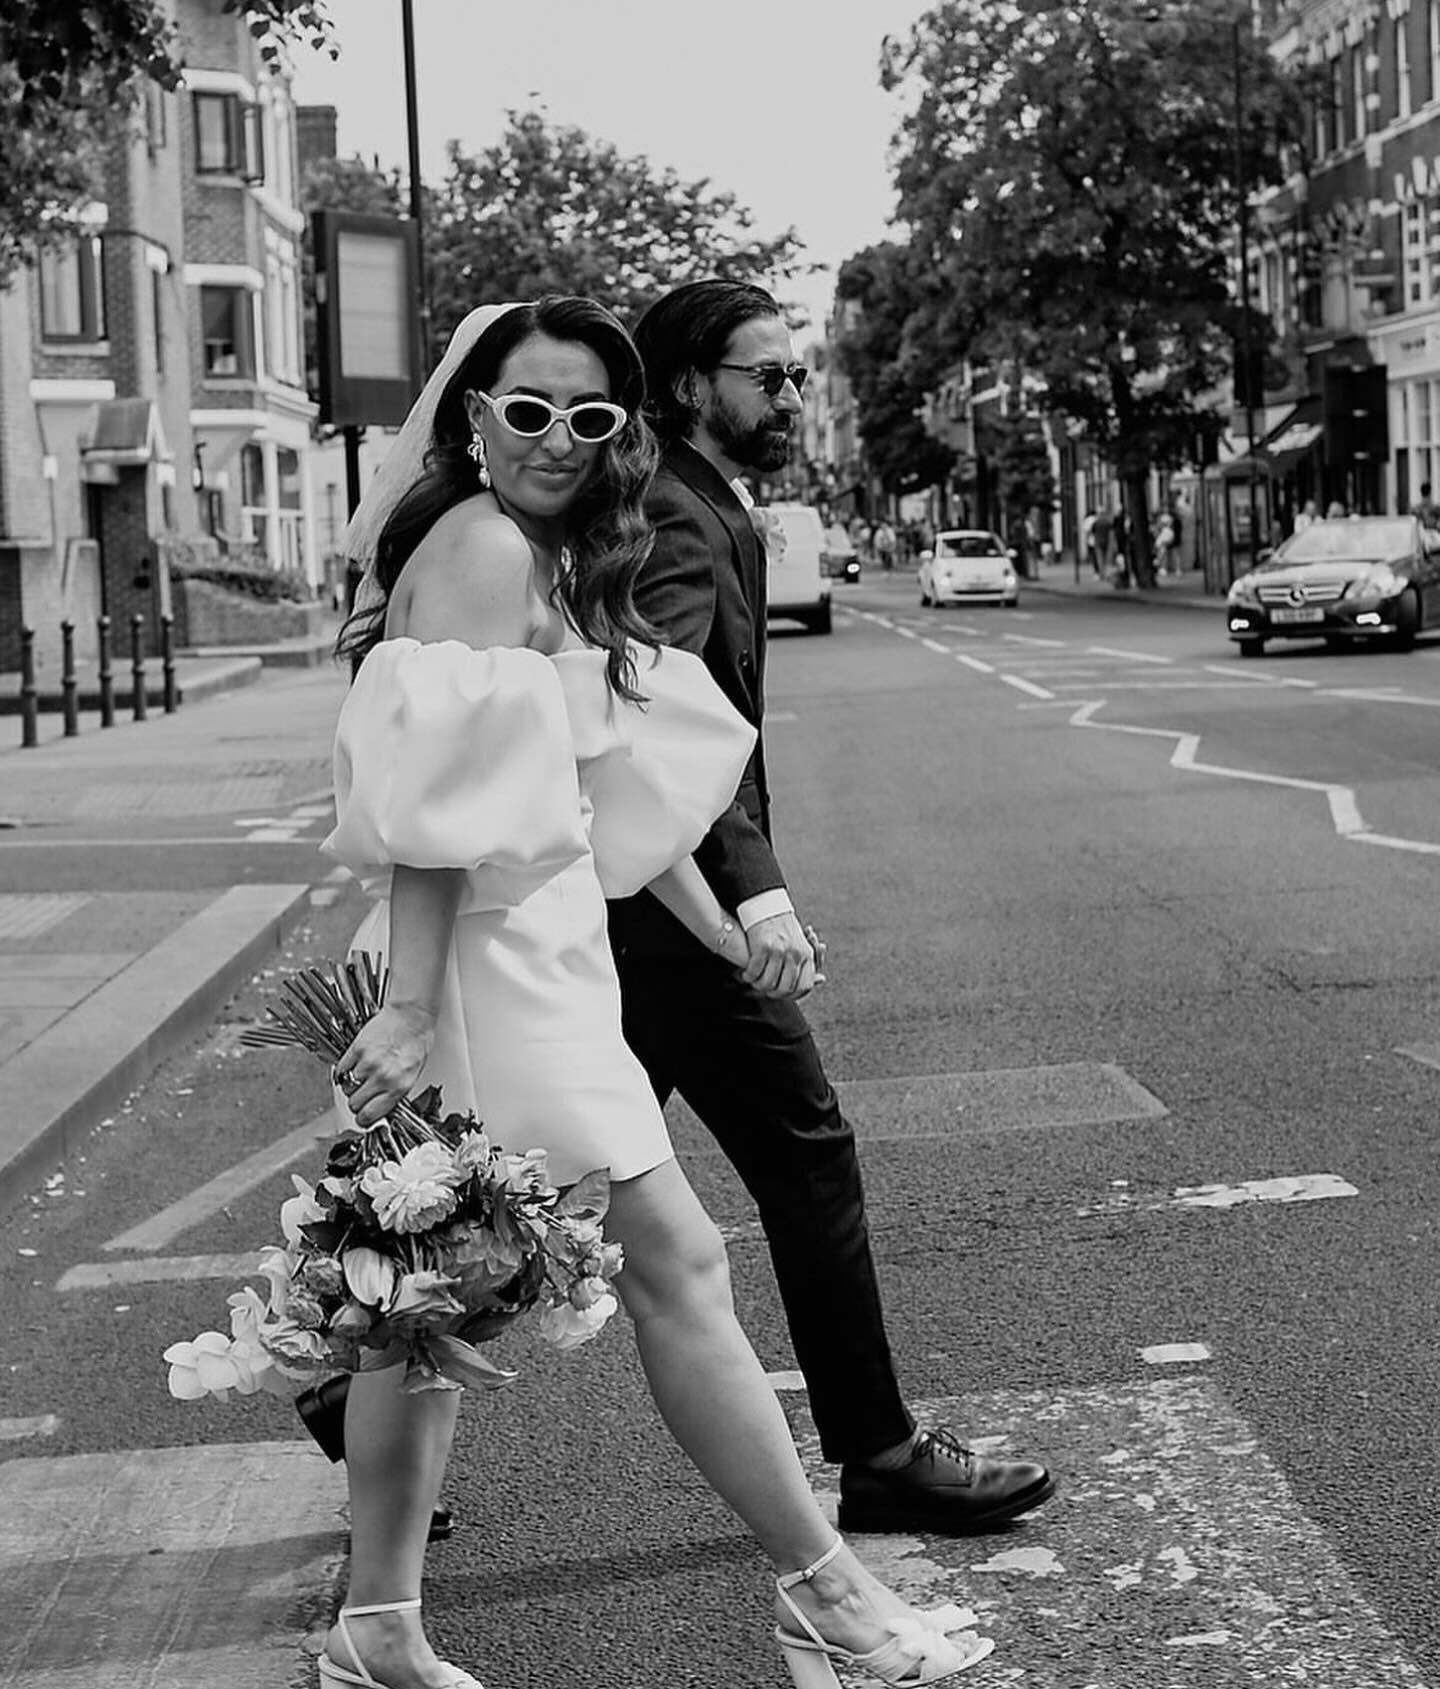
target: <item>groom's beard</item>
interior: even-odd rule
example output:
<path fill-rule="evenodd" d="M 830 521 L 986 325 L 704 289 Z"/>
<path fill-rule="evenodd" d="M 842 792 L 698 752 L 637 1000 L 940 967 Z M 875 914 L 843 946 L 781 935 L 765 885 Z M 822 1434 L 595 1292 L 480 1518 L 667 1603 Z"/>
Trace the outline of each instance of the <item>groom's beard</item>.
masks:
<path fill-rule="evenodd" d="M 791 447 L 791 419 L 783 413 L 773 412 L 758 425 L 747 424 L 731 405 L 717 397 L 713 400 L 707 423 L 710 434 L 731 461 L 758 471 L 772 471 L 784 467 L 789 460 Z"/>

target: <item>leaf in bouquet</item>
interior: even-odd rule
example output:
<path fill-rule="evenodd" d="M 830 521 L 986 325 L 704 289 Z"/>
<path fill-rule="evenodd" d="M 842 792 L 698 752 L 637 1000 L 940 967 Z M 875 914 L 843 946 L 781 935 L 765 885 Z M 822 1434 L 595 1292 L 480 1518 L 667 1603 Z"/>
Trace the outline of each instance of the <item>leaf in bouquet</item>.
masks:
<path fill-rule="evenodd" d="M 470 1344 L 454 1336 L 442 1334 L 429 1339 L 427 1346 L 442 1375 L 457 1385 L 489 1389 L 502 1388 L 512 1383 L 519 1375 L 513 1370 L 502 1368 L 491 1362 Z M 407 1375 L 406 1389 L 410 1388 Z"/>
<path fill-rule="evenodd" d="M 336 1256 L 348 1240 L 353 1240 L 354 1226 L 349 1220 L 327 1218 L 307 1222 L 300 1227 L 302 1237 L 325 1256 Z"/>
<path fill-rule="evenodd" d="M 562 1192 L 552 1211 L 561 1217 L 598 1221 L 604 1219 L 610 1204 L 610 1176 L 607 1168 L 593 1169 Z"/>

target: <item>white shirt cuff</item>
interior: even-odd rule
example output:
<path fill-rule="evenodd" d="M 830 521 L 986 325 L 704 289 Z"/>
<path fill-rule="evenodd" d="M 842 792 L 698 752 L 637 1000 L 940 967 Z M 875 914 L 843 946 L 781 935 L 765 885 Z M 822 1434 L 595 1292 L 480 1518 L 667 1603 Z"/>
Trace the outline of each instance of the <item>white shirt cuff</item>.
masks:
<path fill-rule="evenodd" d="M 794 913 L 794 907 L 788 892 L 783 886 L 756 895 L 739 903 L 735 912 L 743 930 L 747 931 L 760 921 L 782 913 Z"/>

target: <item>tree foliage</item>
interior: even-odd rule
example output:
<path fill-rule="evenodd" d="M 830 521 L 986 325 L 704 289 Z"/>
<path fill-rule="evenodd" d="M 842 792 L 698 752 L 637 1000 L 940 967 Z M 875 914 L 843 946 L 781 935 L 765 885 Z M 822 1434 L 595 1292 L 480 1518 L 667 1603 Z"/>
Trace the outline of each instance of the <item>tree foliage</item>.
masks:
<path fill-rule="evenodd" d="M 708 179 L 684 182 L 673 169 L 656 170 L 644 156 L 629 157 L 576 127 L 551 124 L 541 112 L 511 112 L 500 142 L 474 155 L 451 141 L 445 178 L 428 198 L 426 237 L 434 335 L 441 345 L 466 311 L 481 303 L 558 292 L 594 295 L 631 323 L 649 301 L 682 281 L 715 275 L 774 285 L 800 272 L 799 239 L 792 228 L 769 240 L 756 234 L 753 217 L 732 194 L 715 189 Z"/>
<path fill-rule="evenodd" d="M 944 483 L 955 462 L 955 452 L 926 430 L 921 414 L 927 393 L 937 385 L 937 369 L 907 331 L 926 295 L 913 251 L 897 242 L 885 242 L 865 249 L 842 264 L 835 287 L 838 300 L 858 307 L 838 336 L 837 352 L 853 391 L 868 463 L 888 494 L 895 495 Z"/>
<path fill-rule="evenodd" d="M 0 284 L 32 254 L 35 243 L 75 232 L 79 208 L 100 195 L 105 153 L 121 139 L 147 81 L 174 90 L 182 72 L 177 39 L 160 0 L 105 0 L 104 4 L 57 3 L 53 0 L 3 0 L 0 9 L 0 204 Z M 225 10 L 242 16 L 265 62 L 278 66 L 289 47 L 305 45 L 336 51 L 324 0 L 225 0 Z"/>
<path fill-rule="evenodd" d="M 1015 362 L 1044 380 L 1050 405 L 1068 415 L 1134 487 L 1150 466 L 1183 462 L 1199 431 L 1216 429 L 1212 394 L 1230 367 L 1238 319 L 1231 268 L 1237 214 L 1244 193 L 1279 179 L 1284 145 L 1298 133 L 1303 97 L 1239 18 L 1234 0 L 1085 0 L 1062 6 L 1034 0 L 940 0 L 903 39 L 887 41 L 882 63 L 883 84 L 912 96 L 897 142 L 898 213 L 939 283 L 923 330 L 946 361 Z"/>

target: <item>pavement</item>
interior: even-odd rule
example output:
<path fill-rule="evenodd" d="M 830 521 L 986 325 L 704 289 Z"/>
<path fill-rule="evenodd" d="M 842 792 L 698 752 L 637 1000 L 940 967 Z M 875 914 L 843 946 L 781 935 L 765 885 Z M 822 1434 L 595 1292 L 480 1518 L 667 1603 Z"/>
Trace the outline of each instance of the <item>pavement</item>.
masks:
<path fill-rule="evenodd" d="M 108 729 L 87 709 L 74 736 L 66 736 L 63 714 L 47 708 L 37 716 L 38 745 L 23 746 L 21 718 L 0 712 L 0 1213 L 169 1057 L 203 1032 L 230 995 L 276 951 L 312 889 L 296 877 L 251 879 L 234 862 L 236 884 L 216 886 L 227 874 L 210 871 L 198 887 L 169 872 L 163 850 L 180 839 L 202 854 L 290 836 L 290 814 L 307 808 L 312 829 L 329 810 L 330 735 L 345 683 L 340 670 L 251 653 L 177 658 L 176 679 L 183 702 L 173 714 L 152 708 L 142 722 L 120 708 Z M 0 676 L 0 691 L 13 697 L 19 679 Z"/>

